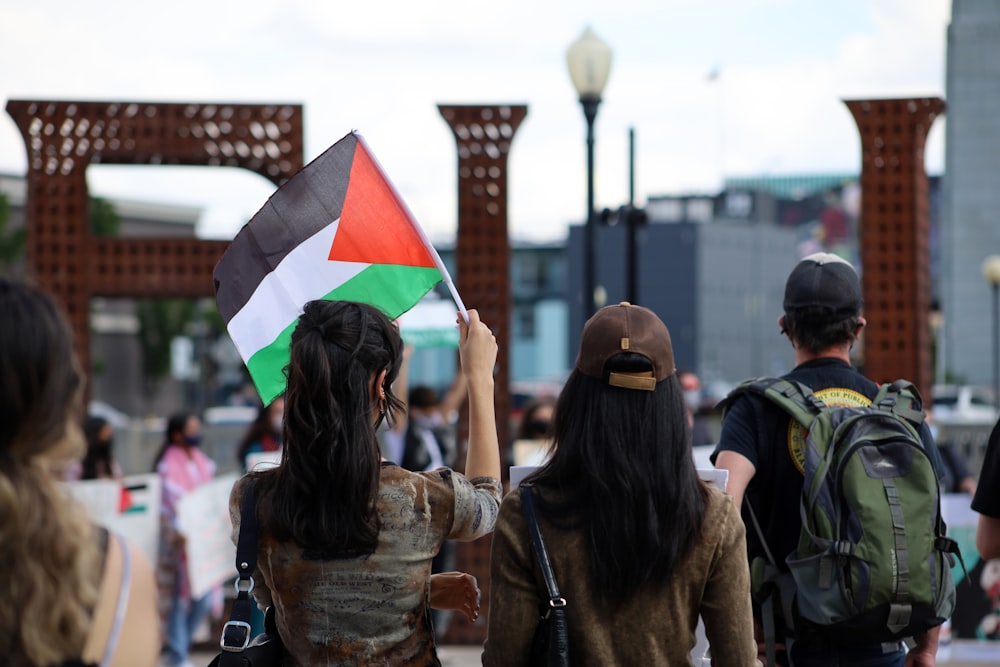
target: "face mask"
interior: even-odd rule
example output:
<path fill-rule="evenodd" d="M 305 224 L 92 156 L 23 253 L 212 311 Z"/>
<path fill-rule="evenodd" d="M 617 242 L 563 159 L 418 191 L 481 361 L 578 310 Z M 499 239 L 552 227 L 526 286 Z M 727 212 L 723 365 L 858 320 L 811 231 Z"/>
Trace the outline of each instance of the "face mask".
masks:
<path fill-rule="evenodd" d="M 185 435 L 184 440 L 186 444 L 192 447 L 198 447 L 202 441 L 202 434 L 196 434 L 194 435 Z"/>
<path fill-rule="evenodd" d="M 537 438 L 541 438 L 546 436 L 550 425 L 548 421 L 542 420 L 532 420 L 527 425 L 526 431 L 530 437 Z"/>
<path fill-rule="evenodd" d="M 701 394 L 700 390 L 683 390 L 684 404 L 691 410 L 697 410 L 700 406 L 701 398 Z"/>

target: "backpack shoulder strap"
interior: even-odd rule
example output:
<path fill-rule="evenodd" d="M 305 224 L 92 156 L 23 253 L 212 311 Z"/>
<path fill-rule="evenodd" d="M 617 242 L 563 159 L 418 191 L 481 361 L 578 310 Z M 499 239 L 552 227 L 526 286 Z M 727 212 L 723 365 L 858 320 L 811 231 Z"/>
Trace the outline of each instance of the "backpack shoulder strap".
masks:
<path fill-rule="evenodd" d="M 826 407 L 822 400 L 815 396 L 809 387 L 799 382 L 773 377 L 759 377 L 744 381 L 732 390 L 716 407 L 724 414 L 735 398 L 744 393 L 751 393 L 759 395 L 776 404 L 805 428 L 809 428 L 813 421 Z"/>
<path fill-rule="evenodd" d="M 910 422 L 916 428 L 924 421 L 925 415 L 922 409 L 922 400 L 918 390 L 911 382 L 901 379 L 890 383 L 886 383 L 880 386 L 878 392 L 872 401 L 872 407 L 891 413 Z"/>

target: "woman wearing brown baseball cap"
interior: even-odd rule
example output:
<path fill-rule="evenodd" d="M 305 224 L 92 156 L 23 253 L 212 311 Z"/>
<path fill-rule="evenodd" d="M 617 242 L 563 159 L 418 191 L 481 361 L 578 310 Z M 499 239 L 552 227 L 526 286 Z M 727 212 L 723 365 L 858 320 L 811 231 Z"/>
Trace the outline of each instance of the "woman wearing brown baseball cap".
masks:
<path fill-rule="evenodd" d="M 573 665 L 689 665 L 699 615 L 703 620 L 716 665 L 755 665 L 757 652 L 753 634 L 744 525 L 730 497 L 700 481 L 691 456 L 682 391 L 678 383 L 669 331 L 650 309 L 624 303 L 600 309 L 585 325 L 576 364 L 559 397 L 555 413 L 553 451 L 549 461 L 526 480 L 568 618 L 570 659 Z M 492 546 L 488 635 L 483 654 L 483 665 L 527 665 L 539 610 L 549 607 L 549 595 L 534 553 L 519 493 L 510 493 L 503 500 Z"/>

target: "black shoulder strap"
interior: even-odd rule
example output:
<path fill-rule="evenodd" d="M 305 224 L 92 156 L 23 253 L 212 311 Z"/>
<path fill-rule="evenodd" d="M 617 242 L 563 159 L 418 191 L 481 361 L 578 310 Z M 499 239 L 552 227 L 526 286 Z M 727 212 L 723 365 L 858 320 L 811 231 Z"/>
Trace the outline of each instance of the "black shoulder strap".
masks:
<path fill-rule="evenodd" d="M 534 507 L 533 488 L 531 484 L 520 484 L 519 493 L 522 504 L 522 510 L 527 521 L 534 550 L 544 578 L 549 596 L 549 604 L 550 608 L 566 607 L 567 603 L 565 599 L 561 597 L 557 583 L 538 523 Z"/>
<path fill-rule="evenodd" d="M 236 563 L 238 577 L 235 583 L 237 596 L 232 605 L 231 618 L 224 626 L 220 646 L 223 650 L 220 659 L 220 667 L 238 666 L 243 664 L 241 654 L 252 638 L 251 619 L 253 601 L 250 596 L 254 586 L 252 575 L 256 568 L 257 556 L 257 522 L 254 492 L 255 478 L 251 476 L 247 480 L 241 504 L 241 517 L 239 534 L 237 542 Z"/>

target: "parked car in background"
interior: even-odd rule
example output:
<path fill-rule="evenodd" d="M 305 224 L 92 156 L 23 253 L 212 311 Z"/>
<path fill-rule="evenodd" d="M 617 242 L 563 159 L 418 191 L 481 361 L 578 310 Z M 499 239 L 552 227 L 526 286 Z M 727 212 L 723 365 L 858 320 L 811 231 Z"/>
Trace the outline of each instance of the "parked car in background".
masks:
<path fill-rule="evenodd" d="M 941 424 L 992 424 L 997 420 L 998 412 L 993 390 L 988 387 L 972 385 L 945 385 L 934 385 L 931 406 L 934 420 Z"/>

